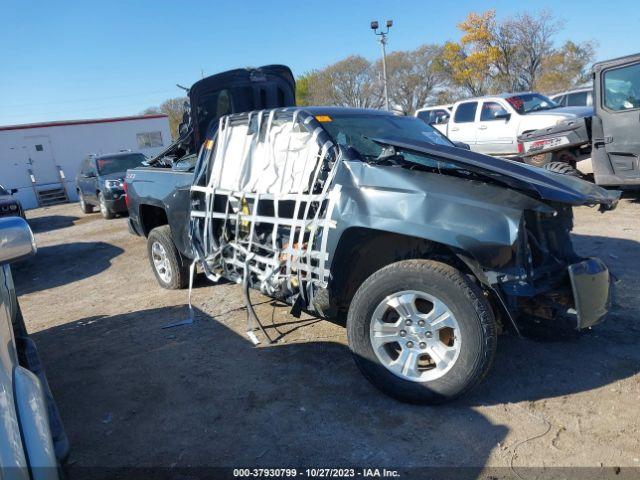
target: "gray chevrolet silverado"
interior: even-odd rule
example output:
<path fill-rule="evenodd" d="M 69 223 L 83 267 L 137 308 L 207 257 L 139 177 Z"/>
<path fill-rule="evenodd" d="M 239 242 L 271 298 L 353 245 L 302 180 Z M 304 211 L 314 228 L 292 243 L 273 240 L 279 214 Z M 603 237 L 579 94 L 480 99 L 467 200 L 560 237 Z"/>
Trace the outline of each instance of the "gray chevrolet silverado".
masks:
<path fill-rule="evenodd" d="M 555 331 L 570 325 L 580 331 L 601 322 L 611 305 L 608 267 L 598 258 L 582 258 L 573 251 L 570 235 L 574 206 L 598 206 L 602 211 L 616 207 L 620 192 L 608 191 L 582 180 L 461 149 L 421 120 L 380 111 L 331 107 L 255 108 L 210 117 L 192 173 L 160 198 L 170 208 L 141 221 L 140 194 L 149 182 L 145 167 L 128 173 L 130 203 L 132 228 L 148 236 L 150 263 L 161 285 L 176 288 L 187 283 L 187 265 L 194 257 L 210 281 L 225 279 L 242 284 L 247 308 L 247 337 L 255 343 L 271 339 L 254 311 L 249 293 L 252 288 L 291 305 L 294 314 L 304 310 L 326 318 L 346 318 L 349 345 L 359 368 L 376 387 L 401 400 L 419 403 L 438 403 L 468 392 L 485 376 L 494 358 L 499 330 L 510 330 L 517 335 L 533 326 Z M 191 109 L 199 107 L 192 97 Z"/>

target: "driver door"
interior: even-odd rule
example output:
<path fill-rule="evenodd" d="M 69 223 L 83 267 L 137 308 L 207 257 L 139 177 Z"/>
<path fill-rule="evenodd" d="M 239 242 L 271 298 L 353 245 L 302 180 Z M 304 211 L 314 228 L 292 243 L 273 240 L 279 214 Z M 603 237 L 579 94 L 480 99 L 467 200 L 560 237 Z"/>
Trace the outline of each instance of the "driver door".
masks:
<path fill-rule="evenodd" d="M 479 121 L 477 125 L 478 130 L 476 140 L 476 151 L 490 155 L 502 155 L 517 154 L 517 130 L 516 122 L 510 118 L 510 113 L 507 106 L 495 100 L 488 100 L 482 102 L 480 109 L 480 114 Z"/>
<path fill-rule="evenodd" d="M 615 65 L 601 71 L 600 98 L 597 106 L 598 116 L 602 120 L 603 139 L 594 139 L 594 142 L 603 145 L 612 165 L 615 175 L 624 180 L 640 178 L 640 55 L 631 62 L 626 59 L 626 65 L 619 66 Z"/>

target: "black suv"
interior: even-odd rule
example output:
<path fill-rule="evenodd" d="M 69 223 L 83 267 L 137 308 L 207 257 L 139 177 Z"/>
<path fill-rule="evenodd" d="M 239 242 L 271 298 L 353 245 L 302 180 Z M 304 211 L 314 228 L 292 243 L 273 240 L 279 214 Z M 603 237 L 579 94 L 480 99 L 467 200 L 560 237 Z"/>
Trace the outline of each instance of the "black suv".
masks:
<path fill-rule="evenodd" d="M 76 179 L 76 187 L 81 208 L 84 213 L 92 213 L 94 206 L 99 206 L 102 216 L 106 219 L 112 218 L 118 213 L 126 212 L 127 208 L 125 200 L 124 179 L 127 169 L 140 166 L 147 159 L 142 153 L 121 152 L 96 156 L 91 155 L 82 161 L 81 167 Z"/>
<path fill-rule="evenodd" d="M 24 210 L 19 200 L 15 199 L 12 195 L 17 192 L 17 189 L 11 189 L 7 190 L 0 184 L 0 217 L 13 216 L 19 216 L 25 218 Z"/>

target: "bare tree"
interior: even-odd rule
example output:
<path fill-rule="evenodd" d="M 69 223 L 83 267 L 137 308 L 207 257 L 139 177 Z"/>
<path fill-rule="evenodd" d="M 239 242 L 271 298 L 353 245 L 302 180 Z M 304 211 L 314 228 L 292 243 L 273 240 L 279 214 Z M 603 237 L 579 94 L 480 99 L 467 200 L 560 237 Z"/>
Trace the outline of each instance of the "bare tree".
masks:
<path fill-rule="evenodd" d="M 303 78 L 304 88 L 298 91 L 304 94 L 303 102 L 307 104 L 347 106 L 361 108 L 379 108 L 382 104 L 382 90 L 381 83 L 372 64 L 362 56 L 352 55 L 334 64 L 328 66 L 320 70 L 316 70 L 305 74 Z"/>
<path fill-rule="evenodd" d="M 424 45 L 412 51 L 399 51 L 393 52 L 387 56 L 387 67 L 390 98 L 393 108 L 407 115 L 413 114 L 417 108 L 423 107 L 434 94 L 437 88 L 442 85 L 443 74 L 435 67 L 435 61 L 440 55 L 441 47 L 434 45 Z M 380 59 L 374 66 L 379 72 L 382 67 Z"/>
<path fill-rule="evenodd" d="M 532 90 L 541 74 L 544 60 L 553 52 L 553 38 L 561 29 L 564 23 L 555 19 L 550 11 L 545 10 L 537 14 L 522 13 L 506 21 L 504 25 L 506 29 L 510 31 L 514 43 L 513 52 L 515 57 L 514 62 L 517 67 L 516 76 L 518 84 L 514 86 L 524 90 Z"/>

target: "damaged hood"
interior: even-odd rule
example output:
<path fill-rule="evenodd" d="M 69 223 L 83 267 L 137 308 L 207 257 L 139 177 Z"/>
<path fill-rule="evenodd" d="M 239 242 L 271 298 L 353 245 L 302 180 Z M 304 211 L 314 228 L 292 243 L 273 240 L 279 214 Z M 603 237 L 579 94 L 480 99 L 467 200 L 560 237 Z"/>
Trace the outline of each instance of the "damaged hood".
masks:
<path fill-rule="evenodd" d="M 429 156 L 434 159 L 444 161 L 529 194 L 538 199 L 574 205 L 600 205 L 607 209 L 614 209 L 622 192 L 616 191 L 608 191 L 591 183 L 577 178 L 548 171 L 540 168 L 509 160 L 493 157 L 451 146 L 437 145 L 431 143 L 405 138 L 389 136 L 384 138 L 380 137 L 370 139 L 381 145 L 387 145 Z"/>

